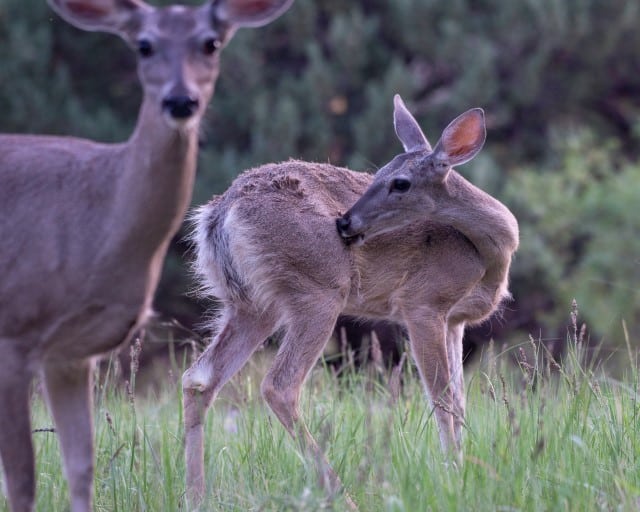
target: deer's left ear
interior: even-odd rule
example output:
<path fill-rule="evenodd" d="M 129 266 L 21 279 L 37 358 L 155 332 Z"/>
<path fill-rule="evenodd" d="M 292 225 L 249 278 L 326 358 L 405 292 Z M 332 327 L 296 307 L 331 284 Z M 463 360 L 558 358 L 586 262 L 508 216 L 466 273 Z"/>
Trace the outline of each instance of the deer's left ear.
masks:
<path fill-rule="evenodd" d="M 141 0 L 48 0 L 50 7 L 69 23 L 84 30 L 108 32 L 117 34 L 127 40 L 128 34 L 128 27 L 135 25 L 140 13 L 153 9 L 147 4 Z"/>
<path fill-rule="evenodd" d="M 211 0 L 210 4 L 213 10 L 215 17 L 228 23 L 235 27 L 259 27 L 268 23 L 280 16 L 292 5 L 293 0 Z"/>
<path fill-rule="evenodd" d="M 394 125 L 396 134 L 404 148 L 405 152 L 412 152 L 422 150 L 431 151 L 431 147 L 416 120 L 408 110 L 400 96 L 397 93 L 394 97 Z"/>
<path fill-rule="evenodd" d="M 450 167 L 463 164 L 474 158 L 483 147 L 486 137 L 486 131 L 484 114 L 483 110 L 479 108 L 475 108 L 464 113 L 452 121 L 445 129 L 433 153 L 436 159 L 441 162 L 446 162 Z"/>

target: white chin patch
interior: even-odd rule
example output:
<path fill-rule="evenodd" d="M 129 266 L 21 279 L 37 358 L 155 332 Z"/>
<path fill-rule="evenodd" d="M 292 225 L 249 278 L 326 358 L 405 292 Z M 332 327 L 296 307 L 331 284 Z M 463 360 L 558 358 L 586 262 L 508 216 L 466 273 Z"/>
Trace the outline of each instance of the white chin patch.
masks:
<path fill-rule="evenodd" d="M 165 121 L 170 128 L 175 130 L 184 131 L 188 131 L 192 129 L 196 128 L 199 122 L 199 116 L 195 115 L 185 118 L 176 118 L 165 112 L 163 115 Z"/>
<path fill-rule="evenodd" d="M 364 234 L 358 234 L 349 237 L 343 236 L 342 237 L 346 245 L 352 247 L 356 247 L 361 246 L 364 242 Z"/>

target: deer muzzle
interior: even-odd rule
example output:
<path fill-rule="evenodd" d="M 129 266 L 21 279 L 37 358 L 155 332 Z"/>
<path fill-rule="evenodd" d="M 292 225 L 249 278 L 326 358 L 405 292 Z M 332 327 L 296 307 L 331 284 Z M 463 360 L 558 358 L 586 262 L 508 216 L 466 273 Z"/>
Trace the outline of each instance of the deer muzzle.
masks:
<path fill-rule="evenodd" d="M 176 95 L 165 98 L 162 103 L 163 110 L 175 120 L 186 120 L 195 114 L 198 109 L 199 104 L 198 100 L 187 95 Z"/>
<path fill-rule="evenodd" d="M 364 242 L 364 233 L 359 232 L 355 229 L 350 216 L 348 213 L 343 216 L 336 219 L 336 225 L 338 233 L 347 247 L 351 245 L 358 246 Z"/>

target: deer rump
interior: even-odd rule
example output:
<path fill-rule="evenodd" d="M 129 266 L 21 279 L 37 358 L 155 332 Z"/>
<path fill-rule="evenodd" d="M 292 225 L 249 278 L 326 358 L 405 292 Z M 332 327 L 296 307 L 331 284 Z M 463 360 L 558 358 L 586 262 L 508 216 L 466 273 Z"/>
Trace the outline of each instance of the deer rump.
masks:
<path fill-rule="evenodd" d="M 336 232 L 336 219 L 358 200 L 373 181 L 372 175 L 330 165 L 291 160 L 282 164 L 271 164 L 246 171 L 238 177 L 227 191 L 196 211 L 193 238 L 197 251 L 194 269 L 201 279 L 203 295 L 213 295 L 227 306 L 259 312 L 270 311 L 280 317 L 279 326 L 285 326 L 297 304 L 321 301 L 323 293 L 338 294 L 345 298 L 343 314 L 362 318 L 381 319 L 403 323 L 403 312 L 399 308 L 415 303 L 417 307 L 433 304 L 441 311 L 444 304 L 451 308 L 473 294 L 473 289 L 484 274 L 484 266 L 476 249 L 466 237 L 452 227 L 427 220 L 414 222 L 374 237 L 361 246 L 349 246 Z M 281 310 L 272 312 L 275 303 Z"/>

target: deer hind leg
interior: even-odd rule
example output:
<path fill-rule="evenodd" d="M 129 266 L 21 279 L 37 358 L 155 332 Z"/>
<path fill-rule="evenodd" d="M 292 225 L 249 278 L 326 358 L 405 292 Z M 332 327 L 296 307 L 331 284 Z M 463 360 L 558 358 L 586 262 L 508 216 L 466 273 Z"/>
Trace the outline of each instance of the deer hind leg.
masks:
<path fill-rule="evenodd" d="M 220 323 L 220 329 L 213 341 L 190 368 L 186 370 L 182 378 L 183 396 L 187 496 L 193 505 L 200 502 L 205 492 L 204 465 L 204 420 L 208 409 L 216 395 L 226 382 L 241 369 L 253 353 L 275 330 L 275 323 L 268 320 L 271 316 L 266 313 L 260 314 L 227 307 L 223 313 Z"/>
<path fill-rule="evenodd" d="M 454 395 L 446 339 L 446 328 L 444 320 L 438 315 L 428 314 L 422 319 L 407 321 L 411 351 L 422 380 L 434 407 L 434 412 L 438 426 L 440 440 L 443 451 L 447 454 L 454 455 L 458 460 L 461 458 L 460 447 L 456 439 L 454 424 L 454 418 L 456 411 L 454 404 Z"/>
<path fill-rule="evenodd" d="M 305 454 L 312 457 L 316 466 L 320 483 L 331 498 L 342 491 L 342 484 L 338 476 L 328 462 L 325 455 L 300 416 L 299 403 L 301 388 L 308 374 L 319 358 L 331 334 L 340 309 L 338 304 L 331 305 L 323 300 L 305 307 L 301 302 L 297 303 L 297 315 L 290 321 L 279 350 L 271 368 L 263 380 L 261 388 L 263 396 L 271 409 Z M 346 502 L 350 509 L 357 510 L 356 505 L 345 492 Z"/>
<path fill-rule="evenodd" d="M 90 359 L 73 363 L 48 363 L 44 365 L 42 373 L 44 388 L 49 408 L 54 419 L 61 446 L 65 471 L 69 486 L 72 512 L 89 512 L 91 508 L 93 481 L 93 425 L 92 414 L 93 396 L 91 390 L 91 382 L 93 365 Z"/>
<path fill-rule="evenodd" d="M 451 376 L 452 408 L 454 415 L 453 422 L 455 439 L 458 447 L 460 447 L 462 442 L 462 430 L 464 425 L 465 411 L 465 387 L 463 369 L 463 345 L 464 323 L 448 324 L 446 343 Z"/>
<path fill-rule="evenodd" d="M 0 457 L 3 464 L 6 488 L 10 507 L 13 512 L 29 512 L 33 511 L 35 492 L 35 476 L 34 457 L 31 432 L 29 401 L 31 376 L 27 370 L 25 361 L 10 350 L 4 349 L 0 361 Z"/>

